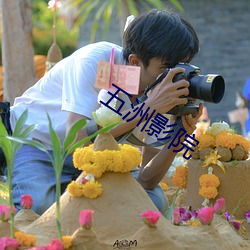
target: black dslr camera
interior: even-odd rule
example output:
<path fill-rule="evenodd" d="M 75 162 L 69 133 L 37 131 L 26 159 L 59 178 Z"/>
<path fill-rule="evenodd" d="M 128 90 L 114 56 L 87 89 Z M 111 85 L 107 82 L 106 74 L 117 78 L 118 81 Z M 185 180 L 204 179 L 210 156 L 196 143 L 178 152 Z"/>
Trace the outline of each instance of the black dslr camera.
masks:
<path fill-rule="evenodd" d="M 174 67 L 180 67 L 185 69 L 185 72 L 176 74 L 173 79 L 173 83 L 182 79 L 186 79 L 190 83 L 189 90 L 189 95 L 184 98 L 188 98 L 188 103 L 184 105 L 177 105 L 167 113 L 180 116 L 190 114 L 197 114 L 198 110 L 198 106 L 194 104 L 194 99 L 198 99 L 203 100 L 207 102 L 214 103 L 219 103 L 224 95 L 225 87 L 225 83 L 223 77 L 217 74 L 199 75 L 201 69 L 191 64 L 183 63 L 179 63 Z M 162 81 L 166 76 L 170 70 L 166 70 L 157 78 L 155 82 L 154 82 L 145 89 L 144 94 L 137 99 L 138 103 L 142 103 L 147 99 L 147 95 L 148 91 L 152 89 L 156 85 Z"/>

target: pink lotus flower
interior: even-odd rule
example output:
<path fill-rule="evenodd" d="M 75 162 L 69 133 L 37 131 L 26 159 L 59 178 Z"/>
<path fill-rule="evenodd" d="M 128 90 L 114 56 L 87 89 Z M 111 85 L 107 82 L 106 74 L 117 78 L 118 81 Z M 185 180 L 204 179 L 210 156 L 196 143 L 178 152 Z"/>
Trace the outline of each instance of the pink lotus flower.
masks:
<path fill-rule="evenodd" d="M 202 224 L 207 225 L 211 225 L 212 221 L 214 217 L 214 211 L 213 207 L 204 207 L 199 210 L 198 215 L 197 217 Z"/>
<path fill-rule="evenodd" d="M 181 225 L 179 224 L 183 221 L 182 220 L 179 209 L 177 208 L 173 210 L 171 218 L 171 222 L 175 225 Z"/>
<path fill-rule="evenodd" d="M 214 204 L 214 209 L 215 213 L 221 215 L 225 210 L 225 199 L 223 198 L 219 198 L 218 200 L 217 198 L 215 205 Z"/>
<path fill-rule="evenodd" d="M 7 221 L 9 220 L 11 216 L 10 215 L 10 206 L 6 205 L 4 205 L 0 204 L 0 220 L 3 221 Z M 14 209 L 14 213 L 16 211 L 15 207 Z"/>
<path fill-rule="evenodd" d="M 160 212 L 157 212 L 152 210 L 148 210 L 142 213 L 140 213 L 140 215 L 143 219 L 144 223 L 149 226 L 155 226 L 159 219 L 162 215 Z"/>
<path fill-rule="evenodd" d="M 13 239 L 9 237 L 3 237 L 1 238 L 0 239 L 0 249 L 2 250 L 6 249 L 11 250 L 16 250 L 18 248 L 19 244 L 19 242 L 15 239 Z"/>
<path fill-rule="evenodd" d="M 91 215 L 95 212 L 92 210 L 84 210 L 80 212 L 80 219 L 79 217 L 80 226 L 84 227 L 86 229 L 90 229 L 92 226 L 93 216 Z"/>
<path fill-rule="evenodd" d="M 61 7 L 61 3 L 60 0 L 50 0 L 48 3 L 48 8 L 52 10 L 52 11 L 56 10 L 56 9 Z"/>
<path fill-rule="evenodd" d="M 32 207 L 33 201 L 32 197 L 28 194 L 24 194 L 21 198 L 21 207 L 24 209 L 30 209 Z"/>

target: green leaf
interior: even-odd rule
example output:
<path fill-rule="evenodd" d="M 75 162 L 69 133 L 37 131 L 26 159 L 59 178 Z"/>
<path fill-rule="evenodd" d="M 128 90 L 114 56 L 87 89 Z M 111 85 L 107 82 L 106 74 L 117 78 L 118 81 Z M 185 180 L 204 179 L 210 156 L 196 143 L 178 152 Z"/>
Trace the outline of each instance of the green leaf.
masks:
<path fill-rule="evenodd" d="M 43 152 L 44 152 L 48 155 L 52 162 L 52 160 L 51 155 L 49 153 L 46 147 L 41 143 L 37 141 L 31 140 L 25 138 L 21 138 L 10 136 L 5 137 L 10 140 L 11 141 L 12 141 L 22 144 L 27 144 L 27 145 L 35 147 Z"/>
<path fill-rule="evenodd" d="M 180 188 L 178 188 L 176 192 L 173 200 L 170 207 L 169 208 L 166 213 L 165 216 L 166 219 L 170 220 L 174 209 L 175 209 L 176 205 L 176 199 L 178 195 Z"/>
<path fill-rule="evenodd" d="M 103 133 L 107 133 L 112 129 L 122 123 L 120 122 L 116 123 L 115 123 L 107 126 L 99 130 L 93 134 L 88 137 L 85 138 L 77 142 L 69 148 L 67 154 L 69 154 L 73 153 L 75 149 L 81 147 L 93 138 L 95 138 L 98 134 Z"/>
<path fill-rule="evenodd" d="M 7 162 L 8 164 L 8 162 L 11 158 L 12 157 L 11 142 L 5 137 L 8 136 L 8 134 L 6 129 L 3 123 L 2 124 L 2 119 L 0 119 L 0 148 L 2 148 L 2 150 L 5 156 Z"/>
<path fill-rule="evenodd" d="M 23 129 L 25 123 L 28 117 L 28 109 L 26 109 L 21 115 L 17 121 L 13 132 L 12 135 L 18 137 L 21 133 L 21 132 Z"/>
<path fill-rule="evenodd" d="M 50 118 L 48 113 L 47 112 L 47 117 L 49 122 L 49 126 L 50 134 L 52 145 L 53 154 L 54 160 L 52 161 L 54 168 L 54 170 L 57 176 L 61 173 L 62 162 L 61 161 L 61 156 L 62 156 L 60 140 L 58 136 L 53 128 L 51 119 Z"/>
<path fill-rule="evenodd" d="M 77 134 L 81 128 L 82 129 L 86 124 L 86 119 L 82 119 L 78 121 L 70 128 L 70 129 L 64 141 L 64 146 L 63 148 L 65 152 L 66 150 L 75 140 L 77 136 Z"/>
<path fill-rule="evenodd" d="M 241 197 L 237 204 L 237 205 L 233 210 L 231 213 L 230 218 L 232 218 L 234 214 L 240 206 L 241 202 L 246 198 L 246 196 L 242 196 L 244 197 Z"/>
<path fill-rule="evenodd" d="M 22 131 L 20 133 L 19 137 L 22 138 L 26 138 L 37 128 L 37 124 L 32 124 L 34 125 L 31 125 L 27 127 Z M 22 144 L 20 143 L 12 143 L 12 150 L 14 154 L 22 147 Z"/>

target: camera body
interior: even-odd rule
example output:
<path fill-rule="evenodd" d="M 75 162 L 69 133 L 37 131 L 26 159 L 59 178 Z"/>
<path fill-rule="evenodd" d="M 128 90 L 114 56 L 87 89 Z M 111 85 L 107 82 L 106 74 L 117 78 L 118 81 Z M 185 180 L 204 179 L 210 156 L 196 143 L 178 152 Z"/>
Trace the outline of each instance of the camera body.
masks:
<path fill-rule="evenodd" d="M 190 85 L 188 89 L 189 89 L 189 96 L 183 96 L 184 98 L 188 98 L 188 103 L 184 105 L 177 105 L 167 113 L 179 116 L 190 114 L 197 114 L 198 110 L 198 106 L 194 104 L 196 99 L 204 100 L 202 101 L 213 103 L 219 103 L 222 99 L 224 95 L 225 89 L 225 83 L 223 77 L 220 75 L 215 74 L 199 75 L 200 71 L 199 67 L 186 63 L 179 63 L 174 67 L 180 67 L 185 69 L 185 72 L 179 73 L 174 76 L 173 81 L 174 82 L 184 79 L 188 81 Z M 170 70 L 168 69 L 157 78 L 155 82 L 150 85 L 145 91 L 143 95 L 139 99 L 139 103 L 145 101 L 147 98 L 147 92 L 164 79 Z"/>

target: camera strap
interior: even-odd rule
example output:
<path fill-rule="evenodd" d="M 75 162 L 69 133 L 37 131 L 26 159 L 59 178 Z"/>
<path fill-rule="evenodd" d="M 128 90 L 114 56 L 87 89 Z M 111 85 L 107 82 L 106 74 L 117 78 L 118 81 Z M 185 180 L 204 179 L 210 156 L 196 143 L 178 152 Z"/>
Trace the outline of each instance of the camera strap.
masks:
<path fill-rule="evenodd" d="M 126 141 L 134 145 L 139 146 L 154 147 L 158 147 L 163 146 L 172 140 L 178 132 L 183 126 L 182 125 L 181 117 L 177 117 L 176 122 L 176 124 L 171 131 L 171 136 L 169 135 L 170 133 L 169 133 L 163 138 L 161 138 L 161 139 L 151 143 L 146 143 L 142 141 L 133 134 L 133 130 L 130 131 L 124 134 L 118 138 L 116 139 L 118 143 L 123 143 Z"/>

